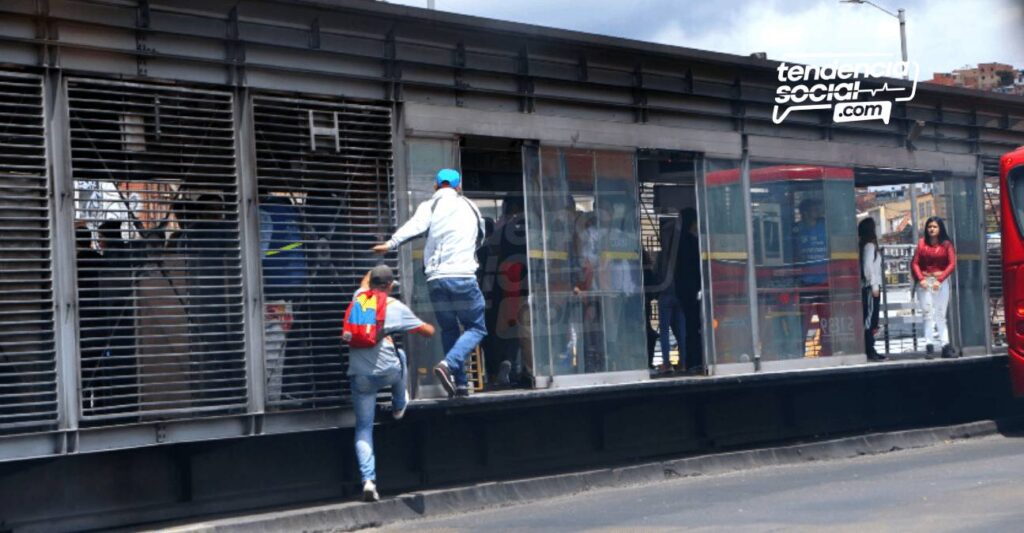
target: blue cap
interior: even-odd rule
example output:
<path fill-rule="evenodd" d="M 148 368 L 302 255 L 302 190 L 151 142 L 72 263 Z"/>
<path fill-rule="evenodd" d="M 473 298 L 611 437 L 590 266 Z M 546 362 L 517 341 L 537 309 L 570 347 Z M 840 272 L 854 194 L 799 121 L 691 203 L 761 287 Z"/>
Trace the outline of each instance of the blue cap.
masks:
<path fill-rule="evenodd" d="M 446 182 L 449 183 L 452 188 L 458 188 L 461 184 L 461 177 L 458 171 L 453 169 L 445 168 L 438 171 L 436 178 L 436 184 L 439 186 Z"/>

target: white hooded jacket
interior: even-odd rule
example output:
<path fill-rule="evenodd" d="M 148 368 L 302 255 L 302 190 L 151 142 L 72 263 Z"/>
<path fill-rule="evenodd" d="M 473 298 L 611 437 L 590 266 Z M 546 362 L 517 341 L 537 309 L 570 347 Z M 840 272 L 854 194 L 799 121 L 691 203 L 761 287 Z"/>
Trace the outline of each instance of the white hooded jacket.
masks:
<path fill-rule="evenodd" d="M 458 191 L 446 187 L 437 190 L 430 200 L 421 203 L 411 218 L 399 228 L 387 243 L 389 249 L 397 249 L 401 244 L 426 234 L 424 253 L 424 271 L 428 281 L 444 278 L 473 278 L 478 268 L 476 253 L 485 231 L 483 219 L 474 203 L 461 195 Z"/>

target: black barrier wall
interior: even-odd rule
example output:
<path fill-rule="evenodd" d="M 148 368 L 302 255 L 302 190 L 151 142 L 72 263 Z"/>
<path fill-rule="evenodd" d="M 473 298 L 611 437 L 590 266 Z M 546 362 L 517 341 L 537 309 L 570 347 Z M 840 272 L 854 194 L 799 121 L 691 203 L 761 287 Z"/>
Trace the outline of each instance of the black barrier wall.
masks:
<path fill-rule="evenodd" d="M 561 391 L 518 397 L 480 397 L 461 402 L 418 403 L 401 423 L 389 422 L 378 427 L 375 435 L 379 486 L 385 496 L 470 482 L 518 478 L 659 459 L 830 438 L 852 434 L 955 424 L 986 419 L 998 420 L 1024 413 L 1024 408 L 1011 398 L 1005 356 L 930 363 L 897 363 L 852 369 L 694 381 L 672 380 L 586 392 Z M 130 525 L 232 513 L 256 512 L 301 503 L 342 501 L 353 496 L 359 487 L 351 430 L 336 430 L 127 450 L 0 464 L 0 530 L 73 530 Z"/>

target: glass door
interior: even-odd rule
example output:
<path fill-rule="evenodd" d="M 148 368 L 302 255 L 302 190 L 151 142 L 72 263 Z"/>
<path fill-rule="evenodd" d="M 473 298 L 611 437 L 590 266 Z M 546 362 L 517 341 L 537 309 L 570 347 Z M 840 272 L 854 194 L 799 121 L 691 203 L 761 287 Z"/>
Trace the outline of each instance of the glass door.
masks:
<path fill-rule="evenodd" d="M 703 176 L 697 180 L 697 192 L 698 208 L 701 218 L 699 225 L 703 277 L 702 302 L 704 321 L 704 341 L 712 374 L 749 373 L 754 371 L 754 350 L 748 280 L 747 223 L 740 160 L 706 159 L 703 163 Z"/>
<path fill-rule="evenodd" d="M 978 181 L 975 176 L 946 175 L 943 180 L 946 196 L 948 218 L 946 225 L 956 250 L 957 263 L 954 272 L 953 296 L 951 300 L 950 311 L 951 329 L 954 345 L 970 352 L 985 353 L 987 318 L 983 252 L 985 245 L 983 232 L 982 211 Z"/>
<path fill-rule="evenodd" d="M 460 168 L 458 158 L 458 143 L 456 139 L 410 138 L 406 140 L 408 179 L 408 212 L 399 222 L 403 222 L 409 218 L 419 204 L 430 199 L 434 192 L 434 181 L 437 171 L 442 168 Z M 429 338 L 413 335 L 406 336 L 411 395 L 415 398 L 443 398 L 446 394 L 433 376 L 432 368 L 444 357 L 441 334 Z M 411 244 L 411 252 L 402 251 L 402 265 L 408 265 L 401 278 L 404 283 L 402 289 L 403 297 L 418 316 L 428 323 L 437 324 L 430 301 L 428 289 L 423 269 L 423 254 L 425 239 L 415 239 Z"/>
<path fill-rule="evenodd" d="M 634 152 L 602 151 L 525 145 L 524 150 L 524 187 L 526 194 L 527 233 L 532 341 L 535 377 L 552 385 L 615 381 L 647 377 L 646 337 L 636 173 Z M 609 376 L 633 371 L 635 375 Z"/>

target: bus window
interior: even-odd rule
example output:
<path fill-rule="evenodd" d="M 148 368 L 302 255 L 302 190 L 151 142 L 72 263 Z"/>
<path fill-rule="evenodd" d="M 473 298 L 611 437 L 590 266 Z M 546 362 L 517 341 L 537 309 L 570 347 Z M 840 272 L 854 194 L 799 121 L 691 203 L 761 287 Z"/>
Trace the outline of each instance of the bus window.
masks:
<path fill-rule="evenodd" d="M 1007 185 L 1010 196 L 1010 203 L 1013 215 L 1013 220 L 1020 233 L 1024 236 L 1024 165 L 1019 165 L 1009 170 L 1007 174 Z"/>
<path fill-rule="evenodd" d="M 770 165 L 751 170 L 751 191 L 758 304 L 763 361 L 772 361 L 863 353 L 862 327 L 860 323 L 859 271 L 856 237 L 852 169 L 814 166 Z"/>

